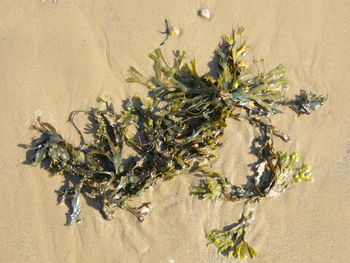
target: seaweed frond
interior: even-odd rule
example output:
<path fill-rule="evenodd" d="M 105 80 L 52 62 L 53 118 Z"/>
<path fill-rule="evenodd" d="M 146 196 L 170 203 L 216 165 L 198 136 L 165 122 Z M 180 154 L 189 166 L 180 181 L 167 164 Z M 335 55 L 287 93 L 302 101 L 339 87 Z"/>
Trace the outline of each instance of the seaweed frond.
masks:
<path fill-rule="evenodd" d="M 218 254 L 222 254 L 228 257 L 232 256 L 237 259 L 245 260 L 249 257 L 253 259 L 257 256 L 257 252 L 249 245 L 246 239 L 250 228 L 250 225 L 254 219 L 253 213 L 251 213 L 247 216 L 243 215 L 237 224 L 228 230 L 212 230 L 210 234 L 206 238 L 212 242 L 207 245 L 210 247 L 215 246 L 218 250 Z"/>

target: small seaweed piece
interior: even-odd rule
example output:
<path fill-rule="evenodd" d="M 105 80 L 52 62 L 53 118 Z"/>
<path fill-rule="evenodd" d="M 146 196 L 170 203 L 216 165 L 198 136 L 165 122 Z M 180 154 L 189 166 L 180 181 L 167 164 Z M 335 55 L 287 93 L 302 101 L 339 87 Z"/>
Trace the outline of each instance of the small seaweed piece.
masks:
<path fill-rule="evenodd" d="M 307 92 L 301 89 L 300 93 L 295 100 L 290 103 L 290 108 L 292 108 L 296 113 L 301 114 L 306 114 L 310 115 L 311 111 L 315 111 L 326 102 L 327 98 L 327 97 L 322 95 L 318 95 L 318 96 L 310 91 Z"/>
<path fill-rule="evenodd" d="M 314 180 L 314 179 L 311 175 L 310 168 L 311 167 L 305 164 L 301 164 L 303 165 L 299 168 L 294 176 L 294 178 L 295 182 L 299 182 L 303 180 L 305 181 L 309 181 L 313 182 Z"/>
<path fill-rule="evenodd" d="M 238 223 L 229 230 L 212 230 L 210 234 L 206 238 L 212 242 L 208 244 L 209 247 L 214 246 L 218 248 L 218 254 L 222 254 L 228 257 L 232 256 L 237 259 L 245 260 L 249 257 L 253 259 L 257 256 L 257 252 L 250 246 L 246 240 L 246 236 L 250 228 L 250 225 L 254 219 L 253 211 L 246 216 L 242 215 L 242 216 Z"/>
<path fill-rule="evenodd" d="M 160 44 L 161 46 L 165 44 L 168 40 L 170 35 L 170 31 L 169 26 L 167 19 L 165 19 L 165 23 L 166 29 L 164 32 L 159 32 L 162 34 L 166 34 L 166 37 L 164 41 L 163 40 L 161 44 Z"/>
<path fill-rule="evenodd" d="M 42 134 L 40 138 L 34 141 L 32 146 L 28 147 L 33 151 L 32 160 L 32 165 L 35 166 L 45 160 L 50 158 L 50 163 L 48 168 L 50 172 L 57 173 L 63 172 L 65 169 L 69 169 L 70 166 L 77 162 L 80 153 L 74 149 L 72 145 L 65 141 L 62 136 L 57 133 L 55 128 L 49 123 L 41 122 L 40 117 L 37 118 L 40 127 L 34 126 L 35 129 L 39 130 Z"/>
<path fill-rule="evenodd" d="M 70 222 L 68 223 L 71 227 L 76 221 L 78 222 L 82 220 L 79 217 L 81 211 L 81 207 L 79 206 L 80 198 L 80 192 L 84 182 L 82 181 L 74 187 L 68 187 L 64 190 L 59 193 L 62 197 L 61 198 L 60 204 L 66 204 L 66 201 L 70 199 L 71 201 L 70 206 L 71 204 L 72 211 L 70 215 Z"/>
<path fill-rule="evenodd" d="M 202 171 L 206 176 L 210 177 L 202 182 L 200 186 L 190 186 L 191 197 L 198 196 L 198 198 L 203 199 L 208 198 L 212 200 L 234 201 L 232 202 L 243 200 L 248 200 L 252 199 L 257 196 L 253 191 L 244 187 L 240 186 L 236 186 L 231 183 L 226 177 L 215 172 Z"/>
<path fill-rule="evenodd" d="M 279 151 L 279 152 L 273 154 L 264 161 L 258 164 L 257 169 L 257 175 L 254 179 L 254 183 L 256 188 L 259 193 L 263 196 L 271 197 L 276 196 L 283 192 L 292 186 L 293 182 L 299 179 L 304 180 L 313 180 L 308 175 L 310 167 L 304 164 L 299 168 L 295 168 L 295 164 L 296 164 L 299 158 L 299 153 L 297 152 L 288 153 Z"/>

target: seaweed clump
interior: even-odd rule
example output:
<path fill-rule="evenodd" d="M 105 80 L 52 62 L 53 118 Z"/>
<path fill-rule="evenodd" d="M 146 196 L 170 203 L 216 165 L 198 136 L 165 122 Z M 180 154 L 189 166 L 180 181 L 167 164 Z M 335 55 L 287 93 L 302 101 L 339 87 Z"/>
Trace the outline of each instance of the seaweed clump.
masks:
<path fill-rule="evenodd" d="M 289 142 L 289 137 L 271 124 L 270 116 L 281 113 L 280 107 L 287 106 L 299 114 L 310 114 L 326 101 L 326 97 L 303 91 L 295 100 L 286 98 L 287 81 L 283 67 L 280 65 L 268 72 L 260 72 L 254 75 L 243 59 L 249 47 L 242 37 L 243 28 L 239 28 L 230 35 L 223 36 L 223 42 L 215 53 L 218 58 L 217 76 L 198 75 L 194 60 L 184 66 L 185 51 L 176 57 L 173 65 L 169 65 L 158 48 L 149 56 L 154 62 L 154 76 L 147 78 L 130 66 L 128 82 L 137 82 L 149 87 L 149 97 L 143 100 L 137 95 L 128 100 L 122 113 L 118 114 L 114 111 L 113 105 L 100 98 L 97 100 L 106 104 L 105 110 L 95 108 L 86 112 L 97 126 L 94 142 L 86 144 L 81 132 L 82 141 L 80 147 L 74 147 L 59 135 L 53 126 L 38 119 L 38 125 L 34 127 L 41 132 L 41 137 L 33 142 L 29 147 L 33 154 L 32 161 L 33 166 L 45 161 L 49 163 L 47 169 L 54 174 L 61 174 L 77 183 L 60 191 L 61 201 L 65 202 L 69 199 L 71 208 L 69 226 L 79 220 L 81 209 L 79 205 L 79 197 L 82 193 L 97 200 L 106 219 L 112 219 L 117 208 L 129 211 L 141 222 L 150 209 L 150 203 L 144 203 L 138 207 L 132 206 L 131 201 L 159 182 L 167 181 L 178 175 L 190 173 L 201 173 L 204 178 L 199 185 L 190 187 L 190 194 L 201 199 L 221 200 L 234 202 L 243 201 L 253 208 L 247 213 L 242 213 L 242 218 L 228 230 L 213 230 L 207 237 L 211 246 L 215 246 L 221 254 L 244 260 L 249 257 L 254 258 L 258 253 L 248 244 L 247 235 L 254 218 L 254 212 L 261 199 L 278 195 L 302 180 L 311 181 L 310 167 L 305 164 L 298 165 L 299 153 L 295 152 L 289 153 L 278 151 L 274 148 L 273 139 L 277 137 Z M 216 149 L 221 146 L 219 139 L 223 134 L 229 118 L 248 122 L 260 131 L 256 139 L 257 150 L 256 154 L 257 164 L 251 185 L 237 186 L 231 183 L 228 178 L 209 169 L 209 161 L 217 157 L 215 153 Z M 125 147 L 133 148 L 134 158 L 123 159 L 122 155 Z M 79 112 L 72 112 L 71 119 L 74 126 L 74 119 Z"/>

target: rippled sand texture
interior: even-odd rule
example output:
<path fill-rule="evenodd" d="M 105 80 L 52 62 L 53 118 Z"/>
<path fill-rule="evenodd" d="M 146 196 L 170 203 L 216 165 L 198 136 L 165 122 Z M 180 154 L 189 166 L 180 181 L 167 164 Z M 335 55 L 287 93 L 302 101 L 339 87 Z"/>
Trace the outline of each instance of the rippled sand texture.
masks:
<path fill-rule="evenodd" d="M 246 26 L 246 36 L 252 47 L 251 52 L 256 58 L 264 57 L 267 69 L 282 63 L 286 66 L 290 84 L 289 97 L 304 89 L 328 95 L 329 99 L 324 107 L 312 115 L 298 117 L 286 108 L 284 116 L 273 119 L 276 126 L 291 135 L 293 141 L 288 144 L 279 143 L 280 149 L 301 151 L 303 160 L 313 167 L 314 183 L 303 183 L 278 198 L 265 201 L 259 207 L 249 240 L 259 254 L 257 262 L 349 262 L 348 251 L 350 243 L 349 161 L 350 157 L 350 79 L 350 16 L 350 2 L 345 0 L 247 1 L 222 0 L 218 1 L 169 1 L 151 0 L 147 1 L 37 0 L 2 0 L 0 4 L 0 192 L 0 262 L 157 262 L 198 263 L 232 262 L 216 254 L 216 248 L 206 248 L 205 234 L 214 228 L 220 228 L 238 220 L 243 205 L 220 202 L 200 201 L 189 197 L 188 186 L 199 179 L 184 175 L 157 187 L 143 198 L 152 201 L 154 208 L 143 224 L 139 224 L 133 216 L 121 211 L 113 222 L 105 221 L 92 202 L 82 201 L 82 222 L 72 227 L 65 226 L 67 207 L 56 205 L 56 192 L 64 180 L 60 177 L 49 177 L 46 171 L 23 164 L 26 151 L 17 144 L 29 143 L 38 134 L 29 128 L 35 119 L 34 112 L 40 109 L 43 120 L 53 123 L 68 141 L 79 142 L 79 136 L 67 121 L 70 112 L 77 109 L 86 110 L 96 105 L 96 96 L 110 95 L 117 109 L 121 109 L 122 101 L 133 94 L 146 95 L 145 87 L 125 84 L 126 71 L 130 64 L 149 75 L 152 71 L 152 61 L 146 56 L 163 41 L 164 18 L 181 29 L 180 37 L 172 39 L 161 49 L 170 60 L 173 51 L 185 49 L 189 59 L 195 57 L 200 74 L 210 71 L 209 64 L 221 36 L 239 24 Z M 213 169 L 223 173 L 236 183 L 243 183 L 251 172 L 247 166 L 254 159 L 248 152 L 254 133 L 248 124 L 231 121 L 223 140 L 225 146 L 219 152 L 220 158 L 213 163 Z M 203 6 L 211 9 L 212 17 L 209 21 L 198 17 L 197 10 Z"/>

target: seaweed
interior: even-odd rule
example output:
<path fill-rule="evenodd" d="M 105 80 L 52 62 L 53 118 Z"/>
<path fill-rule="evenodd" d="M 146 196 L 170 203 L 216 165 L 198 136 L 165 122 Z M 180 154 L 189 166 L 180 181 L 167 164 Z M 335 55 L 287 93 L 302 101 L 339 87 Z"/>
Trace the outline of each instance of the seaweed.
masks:
<path fill-rule="evenodd" d="M 313 111 L 317 110 L 320 106 L 324 104 L 327 99 L 325 96 L 318 96 L 311 91 L 307 92 L 303 90 L 300 90 L 300 95 L 296 96 L 296 99 L 290 103 L 290 108 L 292 108 L 296 113 L 301 114 L 305 114 L 309 115 Z"/>
<path fill-rule="evenodd" d="M 68 224 L 72 225 L 80 220 L 81 209 L 78 198 L 83 194 L 95 199 L 106 219 L 112 219 L 117 208 L 130 212 L 142 223 L 151 208 L 151 202 L 146 202 L 137 207 L 132 205 L 131 201 L 136 199 L 153 186 L 182 174 L 201 174 L 204 178 L 199 185 L 190 187 L 190 196 L 202 199 L 237 202 L 243 202 L 247 205 L 255 204 L 248 214 L 243 214 L 239 222 L 227 230 L 213 230 L 206 238 L 211 241 L 210 246 L 216 246 L 219 254 L 244 259 L 257 256 L 257 252 L 248 244 L 248 233 L 254 219 L 254 213 L 261 199 L 277 196 L 301 181 L 313 181 L 309 166 L 305 164 L 298 166 L 299 152 L 288 153 L 275 150 L 273 141 L 275 137 L 290 142 L 290 137 L 271 124 L 271 116 L 282 113 L 280 108 L 284 106 L 290 107 L 299 114 L 307 114 L 323 105 L 327 98 L 302 91 L 300 96 L 293 100 L 286 97 L 287 81 L 284 68 L 281 64 L 270 71 L 254 73 L 244 59 L 249 47 L 242 35 L 244 30 L 241 26 L 230 35 L 225 35 L 222 42 L 216 52 L 217 70 L 214 76 L 206 74 L 201 76 L 197 73 L 195 60 L 183 65 L 185 50 L 176 58 L 172 66 L 168 64 L 159 48 L 148 56 L 154 61 L 154 76 L 146 77 L 132 67 L 128 70 L 130 77 L 125 80 L 129 83 L 137 82 L 149 88 L 149 96 L 145 99 L 135 96 L 127 100 L 123 112 L 117 114 L 112 104 L 99 97 L 97 101 L 105 104 L 105 109 L 93 108 L 88 111 L 76 111 L 71 114 L 70 120 L 79 133 L 82 142 L 78 147 L 74 147 L 61 136 L 51 124 L 43 122 L 38 118 L 39 126 L 33 127 L 41 132 L 41 137 L 33 141 L 30 147 L 32 158 L 31 162 L 34 166 L 48 161 L 47 170 L 53 174 L 60 174 L 70 179 L 73 185 L 64 188 L 60 193 L 62 203 L 70 200 L 71 212 Z M 254 167 L 254 174 L 250 184 L 236 186 L 225 176 L 210 170 L 210 161 L 217 158 L 216 149 L 221 146 L 220 139 L 223 135 L 229 118 L 241 121 L 246 121 L 260 131 L 254 141 L 257 162 Z M 73 122 L 79 113 L 86 113 L 96 126 L 94 141 L 87 144 L 82 133 Z M 132 149 L 134 154 L 131 158 L 122 158 L 126 148 Z"/>
<path fill-rule="evenodd" d="M 227 230 L 212 230 L 210 234 L 206 238 L 212 242 L 208 244 L 209 247 L 216 246 L 218 250 L 218 254 L 222 254 L 226 256 L 232 256 L 237 259 L 238 258 L 244 260 L 250 257 L 253 259 L 257 256 L 257 252 L 250 246 L 246 240 L 246 235 L 250 229 L 250 225 L 254 219 L 253 213 L 249 213 L 247 216 L 243 215 L 237 224 L 231 228 Z"/>

